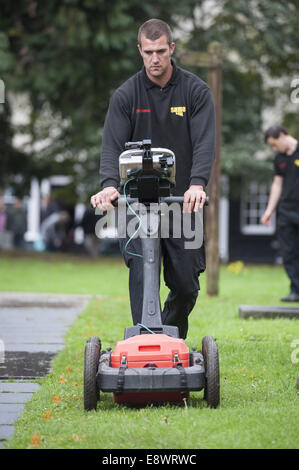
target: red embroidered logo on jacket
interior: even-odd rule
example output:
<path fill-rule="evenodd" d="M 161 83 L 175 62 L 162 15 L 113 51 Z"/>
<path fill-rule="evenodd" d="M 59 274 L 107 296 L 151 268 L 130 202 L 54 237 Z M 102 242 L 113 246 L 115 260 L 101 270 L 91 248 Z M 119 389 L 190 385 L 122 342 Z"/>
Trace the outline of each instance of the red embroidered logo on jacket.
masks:
<path fill-rule="evenodd" d="M 285 167 L 286 166 L 286 162 L 283 162 L 281 163 L 277 166 L 281 169 Z"/>
<path fill-rule="evenodd" d="M 151 112 L 151 109 L 136 109 L 136 113 L 147 113 Z"/>

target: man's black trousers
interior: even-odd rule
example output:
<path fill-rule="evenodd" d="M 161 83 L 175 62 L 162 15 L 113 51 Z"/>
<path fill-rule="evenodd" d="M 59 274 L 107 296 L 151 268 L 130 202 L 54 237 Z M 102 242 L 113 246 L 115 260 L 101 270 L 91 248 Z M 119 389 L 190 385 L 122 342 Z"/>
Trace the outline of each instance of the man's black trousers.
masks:
<path fill-rule="evenodd" d="M 179 334 L 181 338 L 185 339 L 188 331 L 188 317 L 195 305 L 200 287 L 199 282 L 199 274 L 205 270 L 205 251 L 204 246 L 195 249 L 185 248 L 185 241 L 191 241 L 185 238 L 182 229 L 182 238 L 173 238 L 172 228 L 170 222 L 169 234 L 169 238 L 161 238 L 160 242 L 161 246 L 161 257 L 163 261 L 163 271 L 165 284 L 170 290 L 162 311 L 162 324 L 176 326 L 179 328 Z M 128 238 L 120 238 L 120 248 L 126 264 L 129 268 L 129 281 L 130 301 L 133 321 L 134 325 L 141 323 L 143 296 L 143 263 L 142 258 L 128 253 L 129 252 L 141 255 L 142 251 L 141 241 L 140 237 L 133 238 L 128 245 L 126 251 L 125 246 L 128 240 Z"/>
<path fill-rule="evenodd" d="M 283 263 L 288 276 L 290 279 L 290 291 L 299 294 L 299 211 L 282 209 L 281 207 L 278 214 L 277 237 L 279 242 L 281 255 L 283 259 Z"/>

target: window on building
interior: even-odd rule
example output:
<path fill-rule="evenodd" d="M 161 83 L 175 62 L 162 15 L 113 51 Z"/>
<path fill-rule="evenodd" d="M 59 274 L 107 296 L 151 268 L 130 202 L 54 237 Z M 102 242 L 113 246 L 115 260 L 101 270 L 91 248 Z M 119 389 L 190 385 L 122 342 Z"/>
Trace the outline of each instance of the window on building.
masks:
<path fill-rule="evenodd" d="M 244 191 L 241 197 L 241 204 L 240 208 L 241 212 L 240 217 L 241 229 L 241 233 L 245 235 L 269 235 L 274 234 L 276 225 L 276 217 L 274 213 L 271 219 L 271 224 L 268 226 L 261 224 L 260 219 L 266 208 L 269 196 L 270 189 L 270 185 L 265 183 L 251 182 Z"/>

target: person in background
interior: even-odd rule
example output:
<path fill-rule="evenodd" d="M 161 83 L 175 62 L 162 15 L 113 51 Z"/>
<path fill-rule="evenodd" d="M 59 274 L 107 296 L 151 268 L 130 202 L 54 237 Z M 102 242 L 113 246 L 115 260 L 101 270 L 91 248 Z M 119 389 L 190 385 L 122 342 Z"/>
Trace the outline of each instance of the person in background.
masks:
<path fill-rule="evenodd" d="M 71 217 L 67 211 L 61 211 L 53 213 L 44 220 L 41 225 L 41 235 L 46 247 L 46 251 L 62 251 L 65 249 L 67 241 L 67 232 Z"/>
<path fill-rule="evenodd" d="M 277 221 L 277 235 L 283 260 L 284 267 L 290 280 L 290 293 L 285 297 L 281 298 L 281 301 L 288 302 L 299 302 L 299 143 L 297 139 L 290 135 L 286 129 L 279 125 L 274 125 L 267 129 L 265 133 L 265 141 L 276 153 L 274 163 L 274 177 L 271 188 L 268 203 L 265 211 L 261 218 L 261 224 L 269 225 L 274 211 L 278 206 Z"/>
<path fill-rule="evenodd" d="M 27 229 L 27 214 L 24 208 L 22 200 L 17 198 L 12 208 L 8 213 L 7 224 L 7 230 L 12 231 L 13 241 L 13 247 L 19 249 L 23 249 L 25 245 L 24 240 L 24 235 Z"/>
<path fill-rule="evenodd" d="M 82 227 L 84 232 L 84 246 L 88 254 L 94 258 L 96 258 L 99 254 L 100 240 L 97 236 L 95 232 L 95 227 L 97 222 L 101 216 L 95 214 L 94 208 L 87 206 L 84 213 L 81 222 L 77 225 Z"/>
<path fill-rule="evenodd" d="M 4 232 L 6 229 L 6 227 L 7 217 L 5 204 L 2 198 L 0 196 L 0 232 Z"/>
<path fill-rule="evenodd" d="M 7 230 L 7 214 L 6 207 L 4 201 L 2 197 L 0 197 L 0 249 L 11 249 L 11 239 L 10 234 Z"/>
<path fill-rule="evenodd" d="M 58 202 L 52 199 L 50 195 L 45 195 L 41 198 L 40 213 L 40 219 L 42 223 L 47 217 L 55 212 L 59 212 L 60 209 L 61 211 L 61 207 Z"/>

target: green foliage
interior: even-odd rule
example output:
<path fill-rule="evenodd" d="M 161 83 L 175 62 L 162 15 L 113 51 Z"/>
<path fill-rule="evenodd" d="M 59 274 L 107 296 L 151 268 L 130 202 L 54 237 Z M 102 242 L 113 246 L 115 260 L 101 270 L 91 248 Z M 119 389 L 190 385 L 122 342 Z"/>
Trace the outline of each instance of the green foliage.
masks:
<path fill-rule="evenodd" d="M 273 177 L 273 162 L 268 160 L 260 159 L 256 159 L 254 155 L 259 143 L 253 142 L 249 139 L 244 138 L 244 140 L 240 139 L 239 141 L 223 146 L 221 157 L 222 161 L 222 169 L 224 174 L 231 176 L 237 176 L 241 186 L 244 182 L 244 180 L 254 180 L 258 182 L 261 182 L 269 180 Z"/>
<path fill-rule="evenodd" d="M 266 0 L 229 2 L 225 0 L 210 11 L 207 0 L 188 0 L 174 4 L 168 0 L 141 3 L 135 0 L 53 0 L 46 2 L 19 0 L 15 2 L 2 2 L 0 22 L 0 78 L 5 81 L 7 96 L 5 106 L 0 104 L 1 185 L 13 182 L 17 174 L 22 174 L 24 192 L 29 178 L 33 174 L 40 178 L 56 173 L 72 175 L 80 197 L 98 189 L 98 174 L 103 123 L 111 94 L 120 84 L 141 67 L 142 63 L 136 46 L 137 32 L 140 25 L 152 16 L 162 18 L 170 24 L 179 39 L 179 30 L 189 23 L 194 29 L 186 46 L 191 49 L 205 51 L 212 40 L 218 40 L 224 47 L 223 76 L 223 171 L 228 166 L 224 160 L 230 159 L 229 152 L 238 152 L 238 143 L 250 136 L 252 143 L 262 141 L 261 114 L 264 106 L 272 103 L 277 97 L 277 91 L 265 85 L 263 76 L 265 72 L 271 77 L 294 76 L 299 73 L 297 28 L 299 15 L 298 2 L 289 0 L 285 2 Z M 11 124 L 11 93 L 25 93 L 30 103 L 29 123 L 16 126 Z M 17 132 L 29 136 L 30 144 L 29 151 L 22 148 L 16 151 L 13 145 L 13 137 Z M 298 116 L 285 119 L 294 129 L 298 128 Z M 206 70 L 194 69 L 206 80 Z M 249 157 L 253 154 L 254 146 L 247 148 Z"/>
<path fill-rule="evenodd" d="M 185 10 L 162 0 L 155 2 L 155 6 L 143 5 L 136 0 L 65 0 L 45 2 L 29 2 L 21 0 L 17 2 L 6 3 L 0 21 L 0 27 L 3 32 L 0 38 L 0 59 L 4 53 L 7 59 L 0 64 L 0 76 L 8 83 L 10 91 L 24 92 L 28 95 L 31 106 L 30 122 L 18 130 L 25 134 L 29 132 L 32 142 L 32 172 L 40 178 L 57 172 L 73 175 L 79 193 L 83 194 L 98 189 L 98 176 L 101 142 L 101 132 L 110 97 L 113 91 L 126 79 L 140 68 L 142 64 L 137 48 L 137 33 L 139 26 L 153 15 L 164 19 L 174 25 L 170 15 L 177 13 L 184 16 L 190 15 L 194 0 L 186 1 Z M 2 170 L 9 174 L 10 168 L 6 165 Z M 41 141 L 42 146 L 34 146 Z M 9 81 L 13 74 L 15 80 Z"/>
<path fill-rule="evenodd" d="M 250 176 L 252 172 L 258 174 L 260 178 L 268 178 L 270 165 L 254 159 L 255 151 L 265 149 L 261 117 L 263 109 L 274 104 L 282 96 L 289 98 L 291 90 L 290 85 L 291 79 L 299 75 L 299 64 L 297 59 L 299 52 L 298 32 L 299 8 L 298 2 L 294 1 L 281 2 L 277 0 L 272 1 L 258 0 L 254 2 L 243 0 L 236 2 L 224 0 L 216 12 L 201 12 L 201 21 L 195 21 L 195 28 L 185 47 L 195 50 L 205 50 L 213 40 L 220 42 L 223 48 L 223 73 L 222 146 L 221 153 L 223 173 Z M 299 120 L 297 112 L 289 115 L 286 109 L 281 123 L 289 128 L 290 133 L 298 134 Z M 268 78 L 280 78 L 280 85 L 271 85 Z M 277 123 L 277 117 L 273 114 L 273 123 Z M 210 18 L 206 27 L 206 16 Z"/>

